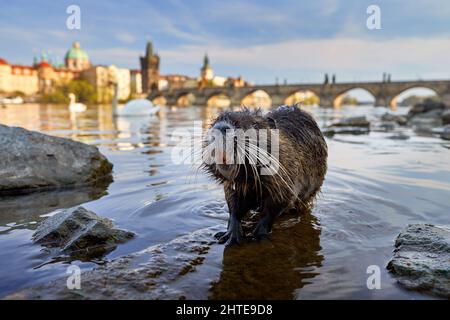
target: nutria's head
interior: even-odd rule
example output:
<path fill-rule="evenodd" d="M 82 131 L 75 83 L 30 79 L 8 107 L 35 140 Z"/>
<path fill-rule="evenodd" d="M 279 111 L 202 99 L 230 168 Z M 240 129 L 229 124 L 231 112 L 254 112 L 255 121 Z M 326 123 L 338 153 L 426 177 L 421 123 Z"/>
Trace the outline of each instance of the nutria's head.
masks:
<path fill-rule="evenodd" d="M 239 111 L 229 111 L 221 113 L 214 121 L 208 131 L 206 139 L 207 159 L 205 165 L 210 172 L 218 173 L 226 180 L 232 181 L 236 179 L 241 171 L 246 170 L 246 175 L 255 171 L 244 167 L 249 165 L 249 162 L 252 162 L 252 155 L 249 156 L 249 145 L 259 146 L 260 137 L 258 133 L 262 130 L 266 130 L 276 128 L 273 119 L 263 116 L 260 110 L 250 110 L 245 108 Z"/>

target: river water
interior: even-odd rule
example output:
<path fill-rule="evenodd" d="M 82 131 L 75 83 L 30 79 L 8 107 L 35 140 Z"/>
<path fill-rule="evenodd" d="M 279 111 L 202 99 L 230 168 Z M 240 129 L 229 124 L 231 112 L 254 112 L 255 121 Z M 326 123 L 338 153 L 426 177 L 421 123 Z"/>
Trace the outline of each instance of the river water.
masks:
<path fill-rule="evenodd" d="M 246 244 L 240 248 L 225 249 L 217 244 L 206 259 L 210 262 L 196 266 L 203 279 L 193 289 L 195 298 L 372 299 L 388 298 L 409 299 L 427 299 L 432 297 L 419 293 L 407 291 L 398 286 L 385 267 L 391 256 L 395 237 L 409 223 L 447 224 L 450 210 L 450 143 L 431 136 L 420 136 L 408 128 L 398 127 L 392 131 L 374 130 L 364 135 L 337 135 L 327 139 L 329 151 L 328 171 L 324 185 L 310 216 L 280 218 L 269 242 Z M 30 104 L 0 108 L 0 123 L 70 138 L 98 146 L 114 165 L 114 180 L 106 190 L 81 189 L 35 193 L 19 197 L 0 198 L 0 297 L 18 290 L 65 276 L 67 263 L 51 261 L 50 257 L 30 240 L 38 222 L 55 209 L 74 206 L 80 204 L 102 216 L 110 217 L 119 228 L 131 230 L 137 234 L 136 238 L 118 247 L 103 259 L 108 260 L 158 244 L 164 243 L 207 227 L 221 225 L 225 228 L 227 216 L 222 188 L 190 165 L 173 164 L 171 154 L 175 145 L 171 135 L 176 129 L 192 127 L 195 121 L 209 121 L 219 110 L 203 107 L 163 108 L 158 116 L 151 118 L 113 118 L 111 106 L 90 106 L 86 113 L 71 116 L 64 106 Z M 348 106 L 338 109 L 307 107 L 322 127 L 342 116 L 365 115 L 375 123 L 386 109 L 370 106 Z M 366 283 L 368 266 L 378 266 L 381 271 L 381 289 L 369 290 Z M 84 269 L 94 268 L 96 263 L 73 261 Z M 410 137 L 406 140 L 391 139 L 401 133 Z M 395 113 L 407 113 L 407 108 L 399 108 Z"/>

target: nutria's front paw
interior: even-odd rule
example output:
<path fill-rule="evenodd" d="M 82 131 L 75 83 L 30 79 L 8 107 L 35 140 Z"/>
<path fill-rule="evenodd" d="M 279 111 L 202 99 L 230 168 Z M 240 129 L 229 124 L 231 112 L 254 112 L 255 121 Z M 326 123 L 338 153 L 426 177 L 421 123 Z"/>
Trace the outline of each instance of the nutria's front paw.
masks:
<path fill-rule="evenodd" d="M 220 231 L 222 232 L 218 232 L 213 236 L 218 240 L 226 234 L 228 232 Z"/>
<path fill-rule="evenodd" d="M 225 232 L 218 232 L 214 237 L 218 238 L 218 242 L 221 244 L 225 243 L 226 247 L 231 245 L 236 244 L 238 245 L 242 243 L 243 237 L 243 232 L 241 224 L 236 220 L 237 221 L 230 222 L 229 229 Z"/>

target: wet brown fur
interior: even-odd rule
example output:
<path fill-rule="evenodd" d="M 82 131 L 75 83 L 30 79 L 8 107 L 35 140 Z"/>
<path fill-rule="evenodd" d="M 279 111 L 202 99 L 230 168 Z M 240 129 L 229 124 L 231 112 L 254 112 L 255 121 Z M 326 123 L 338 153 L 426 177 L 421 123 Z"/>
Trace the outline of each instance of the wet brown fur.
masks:
<path fill-rule="evenodd" d="M 281 106 L 264 115 L 258 110 L 250 110 L 246 108 L 236 112 L 229 111 L 221 113 L 212 124 L 211 129 L 217 124 L 225 122 L 235 129 L 279 129 L 279 159 L 280 167 L 275 175 L 259 175 L 259 180 L 252 170 L 249 164 L 234 165 L 235 175 L 231 178 L 227 178 L 218 171 L 215 164 L 203 164 L 204 169 L 212 175 L 219 183 L 223 184 L 225 195 L 230 212 L 230 219 L 227 232 L 222 235 L 222 241 L 228 244 L 235 242 L 239 243 L 242 237 L 240 225 L 241 220 L 249 210 L 257 210 L 262 212 L 264 216 L 255 230 L 255 236 L 258 238 L 267 236 L 276 217 L 286 210 L 293 208 L 299 210 L 303 210 L 311 206 L 313 201 L 323 182 L 327 169 L 327 145 L 321 132 L 312 116 L 295 106 Z"/>

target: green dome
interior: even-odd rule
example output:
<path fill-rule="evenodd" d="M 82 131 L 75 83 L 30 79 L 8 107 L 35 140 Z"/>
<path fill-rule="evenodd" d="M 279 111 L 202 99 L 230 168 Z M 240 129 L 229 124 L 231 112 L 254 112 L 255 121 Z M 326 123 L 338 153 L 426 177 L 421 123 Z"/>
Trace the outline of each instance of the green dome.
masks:
<path fill-rule="evenodd" d="M 78 42 L 74 42 L 71 49 L 68 50 L 65 57 L 67 59 L 80 59 L 89 60 L 89 56 L 87 54 L 84 50 L 80 48 L 80 44 Z"/>

